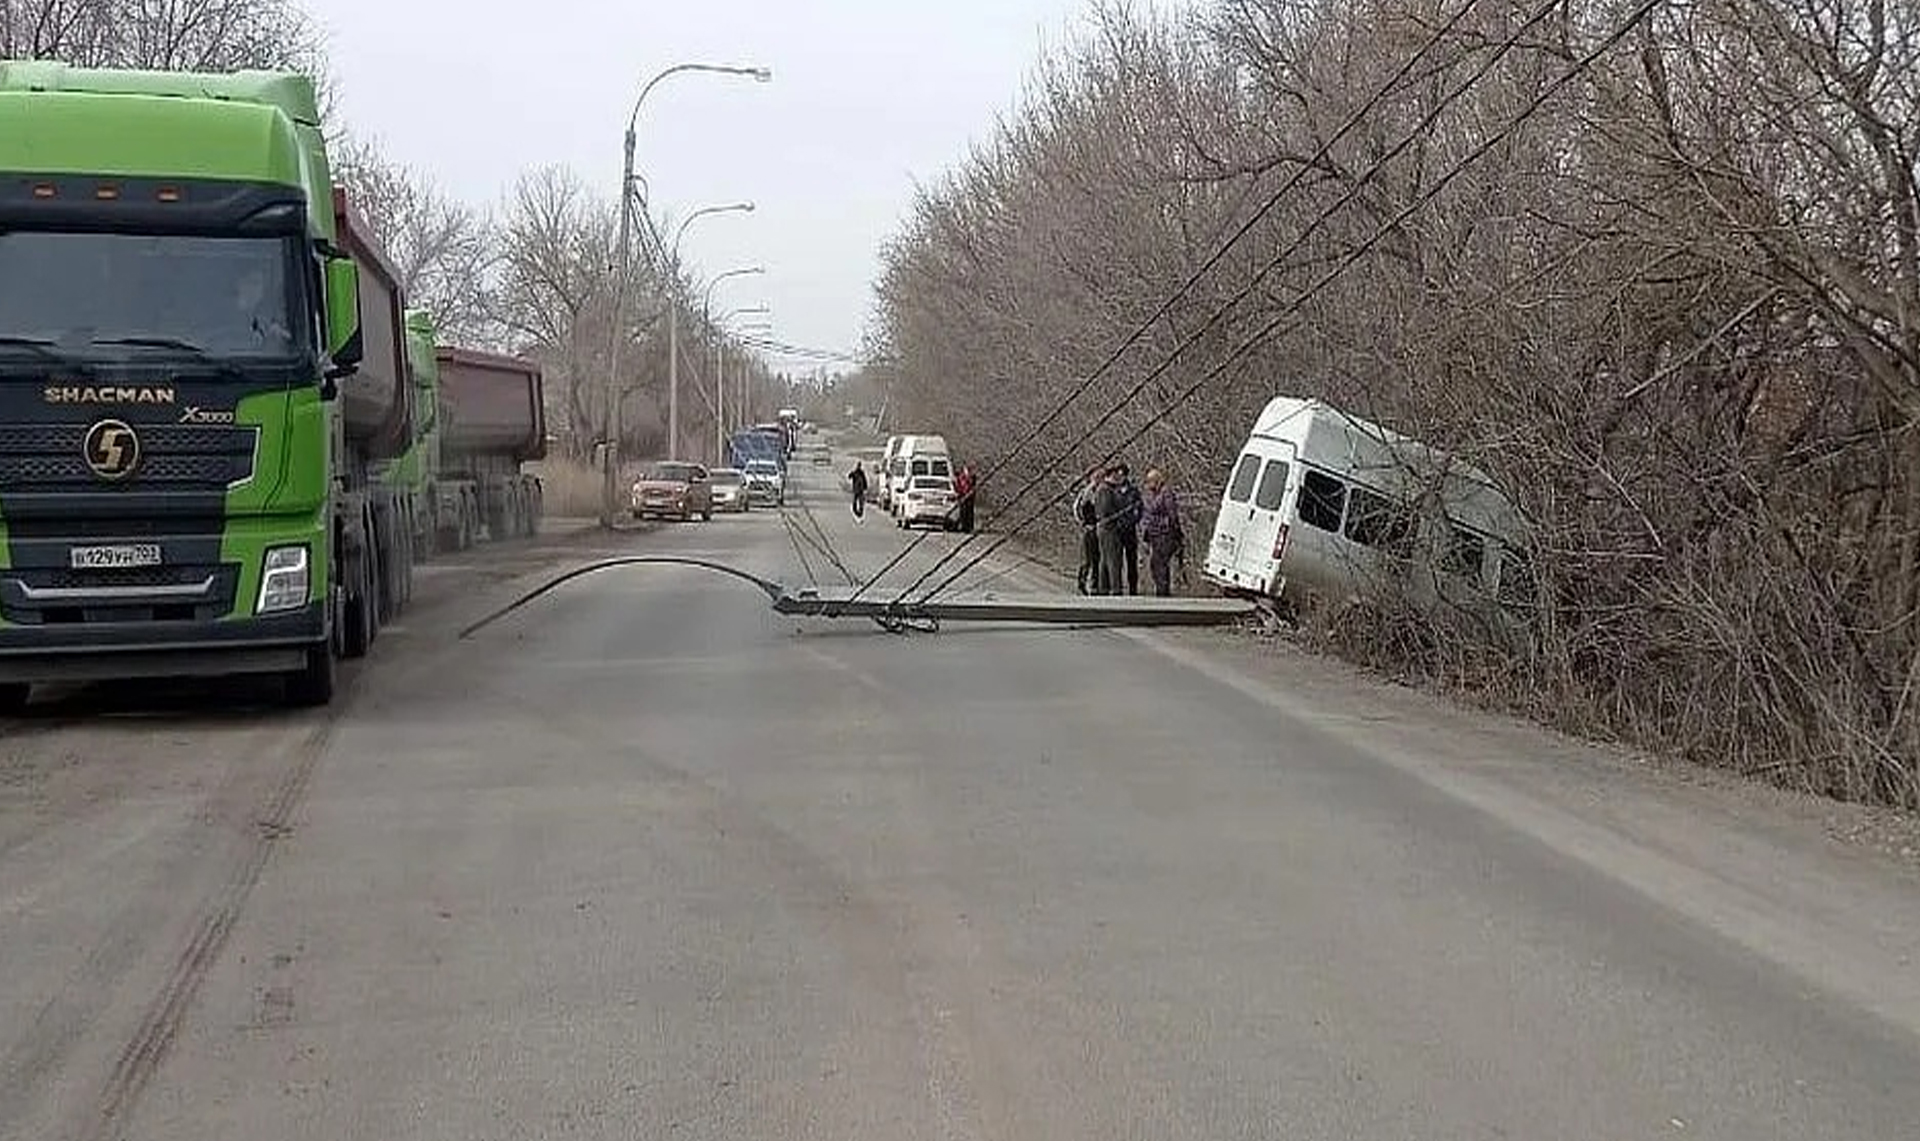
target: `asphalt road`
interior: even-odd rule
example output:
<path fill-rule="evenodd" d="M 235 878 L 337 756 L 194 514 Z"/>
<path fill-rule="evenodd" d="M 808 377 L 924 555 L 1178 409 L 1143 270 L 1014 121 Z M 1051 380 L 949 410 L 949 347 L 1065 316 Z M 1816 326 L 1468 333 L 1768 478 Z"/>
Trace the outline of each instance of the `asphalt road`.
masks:
<path fill-rule="evenodd" d="M 175 695 L 75 694 L 0 735 L 0 1137 L 164 1141 L 543 1137 L 1070 1139 L 1905 1138 L 1920 1120 L 1920 891 L 1894 867 L 1823 843 L 1804 818 L 1755 799 L 1671 784 L 1416 697 L 1365 689 L 1324 664 L 1266 658 L 1228 637 L 974 627 L 900 637 L 859 622 L 779 619 L 750 587 L 699 569 L 651 566 L 584 576 L 462 642 L 452 632 L 582 551 L 526 550 L 434 568 L 420 609 L 384 638 L 335 711 L 297 716 Z M 760 511 L 603 542 L 606 550 L 711 557 L 790 583 L 807 577 L 779 515 Z M 903 539 L 881 518 L 860 526 L 818 485 L 816 518 L 857 572 L 877 567 Z"/>

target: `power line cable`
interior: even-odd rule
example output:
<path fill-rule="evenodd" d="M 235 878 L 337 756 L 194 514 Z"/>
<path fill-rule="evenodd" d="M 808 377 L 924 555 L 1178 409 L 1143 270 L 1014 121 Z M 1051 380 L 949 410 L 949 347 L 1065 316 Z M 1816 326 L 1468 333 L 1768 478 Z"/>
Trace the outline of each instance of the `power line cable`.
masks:
<path fill-rule="evenodd" d="M 1115 403 L 1080 438 L 1033 477 L 986 522 L 988 526 L 1014 509 L 1035 486 L 1052 474 L 1069 455 L 1137 398 L 1144 389 L 1173 367 L 1180 357 L 1234 310 L 1317 233 L 1331 219 L 1368 188 L 1377 175 L 1414 143 L 1420 140 L 1452 105 L 1460 100 L 1538 24 L 1562 6 L 1563 0 L 1550 0 L 1509 33 L 1465 80 L 1457 85 L 1356 179 L 1347 191 L 1306 224 L 1287 247 L 1265 264 L 1252 278 Z M 981 531 L 948 550 L 894 599 L 899 603 L 965 551 Z M 1369 240 L 1377 242 L 1381 233 Z"/>
<path fill-rule="evenodd" d="M 976 479 L 976 487 L 994 477 L 1095 384 L 1262 221 L 1310 171 L 1320 166 L 1338 143 L 1365 121 L 1367 115 L 1382 103 L 1451 32 L 1475 7 L 1480 0 L 1468 0 L 1347 117 L 1304 163 L 1298 164 L 1277 189 L 1197 268 L 1089 374 L 1073 388 L 1005 454 Z M 916 536 L 842 605 L 849 605 L 912 554 L 927 536 Z M 1176 350 L 1176 354 L 1192 344 L 1238 302 L 1238 296 Z M 1546 12 L 1558 7 L 1562 0 L 1552 0 Z"/>
<path fill-rule="evenodd" d="M 1580 58 L 1521 111 L 1451 168 L 1428 190 L 1363 242 L 1224 358 L 1169 402 L 1169 410 L 1179 406 L 1260 344 L 1325 287 L 1442 191 L 1451 181 L 1539 111 L 1548 100 L 1591 67 L 1599 57 L 1616 45 L 1666 0 L 1643 0 L 1620 27 Z M 1066 496 L 1064 491 L 1056 493 L 1037 511 L 1000 536 L 918 600 L 920 606 L 948 588 Z M 1165 417 L 1163 413 L 1153 416 L 1114 448 L 1113 453 L 1132 444 Z M 1097 424 L 1068 447 L 1067 454 L 1078 449 L 1101 425 Z M 901 606 L 905 593 L 892 604 L 903 613 L 912 612 Z M 907 589 L 909 593 L 930 575 L 925 576 Z"/>

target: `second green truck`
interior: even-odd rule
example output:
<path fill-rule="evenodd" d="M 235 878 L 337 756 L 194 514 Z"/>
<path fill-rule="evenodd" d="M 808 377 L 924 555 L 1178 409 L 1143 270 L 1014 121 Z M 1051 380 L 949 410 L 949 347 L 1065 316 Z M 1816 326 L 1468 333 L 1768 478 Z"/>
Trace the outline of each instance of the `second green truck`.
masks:
<path fill-rule="evenodd" d="M 411 593 L 412 568 L 433 535 L 502 537 L 532 531 L 540 507 L 537 481 L 518 466 L 544 453 L 540 371 L 528 362 L 437 347 L 425 322 L 407 317 L 397 277 L 333 181 L 310 80 L 286 73 L 201 74 L 79 69 L 48 62 L 0 62 L 0 708 L 21 706 L 37 683 L 277 673 L 295 704 L 324 704 L 335 696 L 337 660 L 362 655 Z"/>

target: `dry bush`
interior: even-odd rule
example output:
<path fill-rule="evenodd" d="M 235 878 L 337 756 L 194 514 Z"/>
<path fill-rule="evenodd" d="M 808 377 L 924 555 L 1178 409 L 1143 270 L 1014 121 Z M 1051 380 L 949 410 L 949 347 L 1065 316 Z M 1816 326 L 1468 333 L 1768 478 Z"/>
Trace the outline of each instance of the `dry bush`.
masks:
<path fill-rule="evenodd" d="M 554 457 L 527 466 L 527 470 L 541 479 L 543 491 L 542 506 L 545 517 L 557 519 L 597 517 L 600 513 L 603 477 L 598 469 L 573 459 Z"/>
<path fill-rule="evenodd" d="M 1129 431 L 1154 424 L 1127 458 L 1169 468 L 1189 510 L 1197 558 L 1227 469 L 1254 413 L 1275 393 L 1316 396 L 1449 449 L 1495 476 L 1528 517 L 1541 601 L 1533 652 L 1516 658 L 1462 621 L 1422 616 L 1391 596 L 1307 614 L 1311 637 L 1395 673 L 1461 687 L 1591 733 L 1629 739 L 1830 796 L 1920 805 L 1920 631 L 1920 236 L 1915 169 L 1920 10 L 1799 0 L 1717 0 L 1665 8 L 1512 131 L 1507 126 L 1622 16 L 1618 6 L 1570 6 L 1534 26 L 1460 97 L 1451 94 L 1528 15 L 1520 4 L 1482 4 L 1408 80 L 1375 104 L 1364 100 L 1442 21 L 1441 5 L 1408 0 L 1339 5 L 1280 0 L 1221 0 L 1188 20 L 1103 11 L 1097 31 L 1041 68 L 1022 111 L 922 200 L 887 252 L 876 325 L 893 401 L 989 462 L 1005 455 L 1265 199 L 1293 183 L 1245 240 L 999 478 L 987 502 L 1035 479 L 1048 494 Z M 1102 430 L 1080 437 L 1270 261 L 1273 272 Z M 1176 405 L 1169 393 L 1218 370 L 1196 398 Z M 1329 146 L 1336 125 L 1358 110 L 1360 128 Z M 1407 138 L 1412 144 L 1369 179 L 1362 174 Z M 1060 509 L 1047 522 L 1056 543 L 1072 528 Z"/>

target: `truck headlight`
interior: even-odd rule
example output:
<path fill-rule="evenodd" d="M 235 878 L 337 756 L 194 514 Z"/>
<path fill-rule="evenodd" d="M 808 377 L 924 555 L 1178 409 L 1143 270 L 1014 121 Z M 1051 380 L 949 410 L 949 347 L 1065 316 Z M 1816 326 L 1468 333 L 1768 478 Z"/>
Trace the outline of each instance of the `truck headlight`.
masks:
<path fill-rule="evenodd" d="M 261 583 L 255 613 L 264 614 L 298 608 L 307 602 L 310 590 L 310 563 L 307 545 L 273 547 L 264 554 Z"/>

